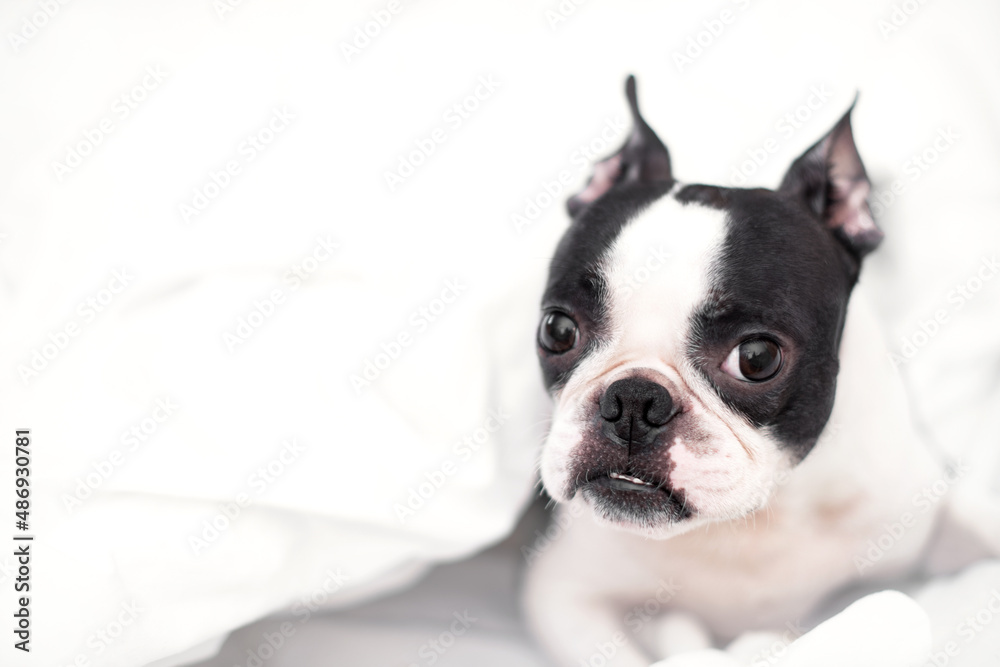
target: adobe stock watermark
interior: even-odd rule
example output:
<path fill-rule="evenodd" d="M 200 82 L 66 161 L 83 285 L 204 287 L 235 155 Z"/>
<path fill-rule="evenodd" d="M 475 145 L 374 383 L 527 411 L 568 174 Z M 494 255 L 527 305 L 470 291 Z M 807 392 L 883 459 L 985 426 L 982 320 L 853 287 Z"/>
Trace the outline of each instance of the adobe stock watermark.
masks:
<path fill-rule="evenodd" d="M 625 119 L 620 115 L 606 120 L 599 133 L 588 141 L 579 145 L 569 156 L 566 167 L 547 179 L 543 179 L 533 193 L 525 198 L 523 207 L 509 216 L 510 221 L 516 233 L 520 234 L 540 217 L 543 212 L 554 204 L 563 200 L 566 189 L 578 178 L 578 174 L 587 170 L 595 163 L 606 156 L 625 132 L 626 128 Z"/>
<path fill-rule="evenodd" d="M 872 214 L 877 218 L 885 212 L 891 206 L 941 158 L 961 137 L 952 127 L 938 128 L 935 137 L 930 144 L 918 153 L 913 154 L 901 164 L 900 170 L 903 175 L 895 179 L 887 186 L 872 193 L 868 199 Z"/>
<path fill-rule="evenodd" d="M 661 578 L 656 581 L 658 585 L 653 594 L 642 603 L 631 607 L 623 617 L 623 622 L 633 635 L 637 635 L 652 621 L 658 618 L 668 605 L 683 588 L 671 577 L 668 581 Z"/>
<path fill-rule="evenodd" d="M 680 50 L 673 50 L 671 55 L 678 72 L 683 73 L 685 68 L 690 66 L 715 44 L 718 39 L 725 33 L 726 29 L 734 23 L 740 12 L 727 8 L 721 10 L 716 17 L 703 20 L 701 24 L 702 29 L 688 36 L 685 47 Z M 741 12 L 747 10 L 750 5 L 750 0 L 731 0 Z"/>
<path fill-rule="evenodd" d="M 911 18 L 926 4 L 927 0 L 904 0 L 903 2 L 892 5 L 892 8 L 887 17 L 881 18 L 877 21 L 877 26 L 882 36 L 883 40 L 888 40 L 891 35 L 897 32 L 908 23 Z"/>
<path fill-rule="evenodd" d="M 421 137 L 413 141 L 415 148 L 398 154 L 396 170 L 384 170 L 383 175 L 388 191 L 393 192 L 409 178 L 449 139 L 450 135 L 463 126 L 482 105 L 493 96 L 501 84 L 492 74 L 479 77 L 475 86 L 470 93 L 454 103 L 445 110 L 441 117 L 446 127 L 437 126 Z"/>
<path fill-rule="evenodd" d="M 445 280 L 444 287 L 440 291 L 439 296 L 420 306 L 410 314 L 407 326 L 387 342 L 381 342 L 379 346 L 380 351 L 369 357 L 364 359 L 360 371 L 352 374 L 347 378 L 358 397 L 368 388 L 402 355 L 403 351 L 413 345 L 417 338 L 428 330 L 432 324 L 440 319 L 448 309 L 468 287 L 457 278 Z"/>
<path fill-rule="evenodd" d="M 117 612 L 112 619 L 104 624 L 88 636 L 85 642 L 85 647 L 89 650 L 79 652 L 69 664 L 72 667 L 90 667 L 94 664 L 91 660 L 100 656 L 135 624 L 140 615 L 145 611 L 134 599 L 126 602 L 122 602 Z"/>
<path fill-rule="evenodd" d="M 662 247 L 650 248 L 644 261 L 628 275 L 624 276 L 621 295 L 623 301 L 629 300 L 650 281 L 655 274 L 667 265 L 667 260 L 671 257 L 671 253 Z"/>
<path fill-rule="evenodd" d="M 419 661 L 410 663 L 408 667 L 429 667 L 437 663 L 444 654 L 448 652 L 463 635 L 479 620 L 471 615 L 467 609 L 460 612 L 453 612 L 453 620 L 448 628 L 421 645 L 417 651 Z"/>
<path fill-rule="evenodd" d="M 986 604 L 978 610 L 975 614 L 965 617 L 961 623 L 956 627 L 956 633 L 964 639 L 966 643 L 970 643 L 981 633 L 995 622 L 1000 622 L 1000 590 L 994 588 L 990 592 L 990 596 Z"/>
<path fill-rule="evenodd" d="M 623 624 L 631 633 L 631 638 L 623 631 L 614 632 L 607 641 L 600 641 L 594 644 L 594 651 L 588 656 L 579 660 L 579 667 L 604 667 L 615 664 L 614 660 L 618 653 L 651 622 L 658 619 L 669 603 L 683 588 L 671 578 L 667 580 L 657 579 L 657 587 L 654 593 L 642 603 L 632 606 L 624 615 Z"/>
<path fill-rule="evenodd" d="M 776 471 L 756 496 L 752 505 L 757 508 L 757 511 L 766 510 L 767 505 L 775 493 L 792 481 L 796 472 L 796 467 Z M 816 450 L 823 447 L 836 446 L 836 441 L 841 435 L 844 430 L 843 422 L 831 420 L 826 424 L 812 449 Z"/>
<path fill-rule="evenodd" d="M 91 464 L 91 470 L 77 477 L 72 493 L 62 493 L 61 500 L 67 511 L 71 513 L 80 507 L 88 499 L 124 465 L 129 454 L 133 454 L 154 436 L 162 424 L 168 421 L 180 407 L 168 397 L 154 399 L 153 407 L 148 416 L 121 433 L 119 440 L 122 447 L 113 449 L 107 456 Z"/>
<path fill-rule="evenodd" d="M 957 312 L 978 295 L 1000 271 L 1000 265 L 995 254 L 989 257 L 983 256 L 975 271 L 964 281 L 957 284 L 947 293 L 945 298 L 948 306 L 936 309 L 931 317 L 919 320 L 918 327 L 900 339 L 900 344 L 897 350 L 887 352 L 889 362 L 893 369 L 898 371 L 899 367 L 912 361 L 922 349 L 928 345 Z"/>
<path fill-rule="evenodd" d="M 789 139 L 812 118 L 815 112 L 825 106 L 833 94 L 824 83 L 809 87 L 809 94 L 802 103 L 786 113 L 775 122 L 774 127 L 779 136 L 766 139 L 759 147 L 746 150 L 747 158 L 737 167 L 730 173 L 730 184 L 739 187 L 745 185 L 749 177 L 753 176 L 781 147 L 783 143 Z"/>
<path fill-rule="evenodd" d="M 797 621 L 786 621 L 784 630 L 779 638 L 774 640 L 770 645 L 760 650 L 751 658 L 750 667 L 770 667 L 780 663 L 786 654 L 791 644 L 805 633 L 806 629 Z"/>
<path fill-rule="evenodd" d="M 411 4 L 413 0 L 389 0 L 384 7 L 370 12 L 370 19 L 354 27 L 351 38 L 340 42 L 339 47 L 342 54 L 348 64 L 372 44 L 392 22 L 397 14 L 403 9 L 404 5 Z"/>
<path fill-rule="evenodd" d="M 266 492 L 306 450 L 305 446 L 299 444 L 294 437 L 282 442 L 280 452 L 248 476 L 245 483 L 246 489 L 237 493 L 231 501 L 218 505 L 219 511 L 211 517 L 203 520 L 200 530 L 195 534 L 189 535 L 188 544 L 195 556 L 199 556 L 219 539 L 239 518 L 244 510 L 251 506 L 255 500 Z"/>
<path fill-rule="evenodd" d="M 219 170 L 210 170 L 200 186 L 194 187 L 192 198 L 179 204 L 178 210 L 183 222 L 188 223 L 195 217 L 204 212 L 214 200 L 231 185 L 236 177 L 242 173 L 244 168 L 252 162 L 274 142 L 291 124 L 296 117 L 286 106 L 272 108 L 272 114 L 258 130 L 246 136 L 237 147 L 236 154 L 224 162 Z"/>
<path fill-rule="evenodd" d="M 163 71 L 160 65 L 149 65 L 144 69 L 141 79 L 133 86 L 114 99 L 108 112 L 93 126 L 82 130 L 82 138 L 67 146 L 62 161 L 53 160 L 52 164 L 53 174 L 60 183 L 75 170 L 83 164 L 86 158 L 93 154 L 109 135 L 124 121 L 166 80 L 168 73 Z"/>
<path fill-rule="evenodd" d="M 586 4 L 587 0 L 559 0 L 558 4 L 554 4 L 544 11 L 544 16 L 548 24 L 550 31 L 554 31 L 559 27 L 570 19 L 582 5 Z"/>
<path fill-rule="evenodd" d="M 392 506 L 400 524 L 404 524 L 422 508 L 452 478 L 474 457 L 476 453 L 492 439 L 493 434 L 499 431 L 510 417 L 501 406 L 490 411 L 486 420 L 470 434 L 453 445 L 452 452 L 455 458 L 448 458 L 434 469 L 424 473 L 423 479 L 418 485 L 407 487 L 407 497 L 405 503 L 397 502 Z"/>
<path fill-rule="evenodd" d="M 249 313 L 239 318 L 231 331 L 227 330 L 223 334 L 223 342 L 231 354 L 244 344 L 268 321 L 274 316 L 280 306 L 286 303 L 291 293 L 296 291 L 320 269 L 322 265 L 331 259 L 340 247 L 339 243 L 332 240 L 331 234 L 316 237 L 316 243 L 305 256 L 291 265 L 283 276 L 284 287 L 275 287 L 264 296 L 254 300 Z"/>
<path fill-rule="evenodd" d="M 17 27 L 17 31 L 8 31 L 8 41 L 15 54 L 32 39 L 59 14 L 64 6 L 69 4 L 70 0 L 37 0 L 35 4 L 37 9 L 26 15 L 22 18 Z"/>
<path fill-rule="evenodd" d="M 213 10 L 219 20 L 225 20 L 229 14 L 245 4 L 248 0 L 212 0 L 212 6 Z"/>
<path fill-rule="evenodd" d="M 279 651 L 297 631 L 298 627 L 291 621 L 283 621 L 275 630 L 264 631 L 256 642 L 246 649 L 246 659 L 235 667 L 261 667 Z M 335 570 L 326 569 L 324 582 L 317 588 L 294 605 L 292 613 L 300 626 L 309 621 L 313 613 L 321 608 L 331 596 L 343 588 L 346 582 L 350 581 L 351 577 L 342 573 L 340 567 Z"/>
<path fill-rule="evenodd" d="M 352 576 L 344 574 L 339 566 L 332 569 L 326 569 L 324 580 L 317 588 L 307 595 L 302 597 L 291 606 L 291 617 L 298 619 L 298 624 L 304 624 L 308 622 L 314 613 L 322 609 L 331 596 L 343 589 L 346 584 L 352 580 Z"/>
<path fill-rule="evenodd" d="M 553 513 L 552 519 L 543 531 L 538 529 L 534 531 L 535 538 L 531 545 L 522 545 L 520 551 L 526 562 L 531 567 L 537 560 L 549 547 L 563 536 L 574 521 L 584 514 L 585 506 L 581 503 L 570 503 L 562 506 L 561 510 Z"/>
<path fill-rule="evenodd" d="M 883 524 L 883 531 L 878 537 L 868 540 L 864 553 L 854 556 L 853 563 L 862 577 L 865 571 L 873 567 L 899 542 L 909 529 L 916 525 L 920 516 L 927 514 L 948 494 L 952 486 L 966 475 L 971 469 L 971 465 L 960 459 L 953 466 L 949 466 L 942 477 L 922 489 L 910 499 L 914 510 L 903 512 L 897 520 L 890 524 Z"/>
<path fill-rule="evenodd" d="M 1000 590 L 995 588 L 988 591 L 989 597 L 984 605 L 973 614 L 967 616 L 956 625 L 953 633 L 965 641 L 962 643 L 952 638 L 945 642 L 941 649 L 930 653 L 923 667 L 946 667 L 951 661 L 962 653 L 962 647 L 966 647 L 974 641 L 985 631 L 990 628 L 996 628 L 995 623 L 1000 626 Z M 997 664 L 1000 664 L 1000 656 L 997 656 Z"/>
<path fill-rule="evenodd" d="M 109 309 L 119 294 L 129 287 L 134 279 L 127 268 L 111 271 L 111 278 L 105 287 L 80 302 L 75 311 L 76 316 L 71 318 L 57 330 L 48 334 L 45 342 L 27 352 L 27 362 L 18 365 L 15 370 L 25 386 L 45 370 L 67 349 L 71 342 L 83 332 L 87 325 L 92 324 L 100 314 Z"/>

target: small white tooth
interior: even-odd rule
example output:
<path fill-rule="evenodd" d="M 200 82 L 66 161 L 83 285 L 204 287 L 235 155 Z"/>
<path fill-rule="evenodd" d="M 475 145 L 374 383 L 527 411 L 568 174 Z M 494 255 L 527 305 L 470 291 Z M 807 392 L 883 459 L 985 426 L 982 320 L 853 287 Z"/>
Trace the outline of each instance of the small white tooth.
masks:
<path fill-rule="evenodd" d="M 650 483 L 638 478 L 629 476 L 614 472 L 609 473 L 609 477 L 626 481 L 628 481 L 635 484 L 647 486 L 654 486 Z"/>

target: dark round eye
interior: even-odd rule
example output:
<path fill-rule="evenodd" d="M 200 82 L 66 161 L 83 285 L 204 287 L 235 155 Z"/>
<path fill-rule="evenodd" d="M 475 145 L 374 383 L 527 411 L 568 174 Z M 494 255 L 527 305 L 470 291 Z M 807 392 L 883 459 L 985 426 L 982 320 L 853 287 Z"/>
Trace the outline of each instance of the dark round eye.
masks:
<path fill-rule="evenodd" d="M 539 344 L 547 351 L 554 354 L 562 354 L 572 349 L 576 345 L 579 335 L 579 329 L 574 320 L 564 313 L 557 311 L 553 311 L 543 316 L 538 335 Z"/>
<path fill-rule="evenodd" d="M 723 364 L 722 369 L 732 376 L 745 381 L 758 382 L 767 380 L 775 376 L 780 369 L 782 364 L 781 348 L 773 341 L 765 338 L 755 338 L 744 341 L 732 350 Z"/>

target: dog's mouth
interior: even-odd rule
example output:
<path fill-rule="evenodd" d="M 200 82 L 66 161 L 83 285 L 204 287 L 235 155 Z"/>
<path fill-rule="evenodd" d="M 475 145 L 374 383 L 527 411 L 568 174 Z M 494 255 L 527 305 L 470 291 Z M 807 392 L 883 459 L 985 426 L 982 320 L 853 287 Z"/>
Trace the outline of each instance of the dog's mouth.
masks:
<path fill-rule="evenodd" d="M 611 488 L 622 491 L 636 491 L 646 493 L 656 493 L 659 489 L 657 484 L 635 477 L 615 472 L 611 472 L 606 476 L 593 481 L 597 484 L 604 483 Z"/>
<path fill-rule="evenodd" d="M 689 518 L 694 514 L 686 505 L 682 493 L 672 490 L 666 480 L 634 472 L 601 471 L 586 476 L 577 487 L 599 517 L 620 525 L 628 525 L 646 528 L 657 528 Z"/>

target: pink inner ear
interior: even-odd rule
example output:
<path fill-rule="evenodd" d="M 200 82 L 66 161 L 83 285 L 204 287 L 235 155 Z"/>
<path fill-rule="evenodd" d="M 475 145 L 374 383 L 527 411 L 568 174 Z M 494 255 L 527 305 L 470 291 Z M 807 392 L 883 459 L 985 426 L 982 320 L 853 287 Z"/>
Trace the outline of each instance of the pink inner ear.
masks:
<path fill-rule="evenodd" d="M 879 232 L 866 201 L 870 191 L 870 186 L 866 179 L 851 180 L 847 177 L 834 175 L 831 179 L 831 200 L 827 225 L 832 228 L 841 228 L 849 238 L 857 238 Z"/>
<path fill-rule="evenodd" d="M 595 165 L 593 174 L 586 187 L 576 195 L 575 199 L 584 203 L 591 203 L 608 191 L 614 184 L 620 172 L 621 166 L 621 154 L 617 154 Z"/>

